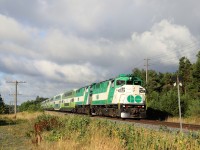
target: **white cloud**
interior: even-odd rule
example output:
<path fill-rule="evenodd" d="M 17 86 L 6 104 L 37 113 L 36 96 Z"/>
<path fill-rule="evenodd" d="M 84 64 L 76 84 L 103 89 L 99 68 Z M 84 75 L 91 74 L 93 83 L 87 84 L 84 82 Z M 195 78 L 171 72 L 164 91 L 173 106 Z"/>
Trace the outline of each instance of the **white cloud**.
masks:
<path fill-rule="evenodd" d="M 54 30 L 49 30 L 48 35 L 47 33 L 46 37 L 41 44 L 41 49 L 45 50 L 44 52 L 51 58 L 56 59 L 59 61 L 65 62 L 74 61 L 74 60 L 75 58 L 78 62 L 81 56 L 84 60 L 84 58 L 95 57 L 100 56 L 102 52 L 94 43 L 92 40 L 89 40 L 81 38 L 71 35 L 64 35 L 61 31 L 57 29 L 52 29 Z"/>
<path fill-rule="evenodd" d="M 24 26 L 19 23 L 14 19 L 0 14 L 0 38 L 1 42 L 15 42 L 22 43 L 22 44 L 30 40 L 31 36 L 31 33 L 34 33 L 34 29 L 29 28 Z"/>
<path fill-rule="evenodd" d="M 167 20 L 162 20 L 161 22 L 154 24 L 150 31 L 147 31 L 140 34 L 136 33 L 133 33 L 132 38 L 134 45 L 135 48 L 143 51 L 146 57 L 154 57 L 158 63 L 158 61 L 160 61 L 164 63 L 176 65 L 180 57 L 181 57 L 185 56 L 189 58 L 194 58 L 193 55 L 190 50 L 186 49 L 187 50 L 183 51 L 184 47 L 185 49 L 184 45 L 193 43 L 197 40 L 190 32 L 186 26 L 177 25 Z M 160 55 L 160 57 L 156 57 L 154 56 Z M 171 61 L 166 61 L 166 60 L 170 60 Z M 191 50 L 195 50 L 195 48 Z"/>
<path fill-rule="evenodd" d="M 85 64 L 79 65 L 74 64 L 64 65 L 59 65 L 52 62 L 44 61 L 38 61 L 34 62 L 34 65 L 40 75 L 42 75 L 48 79 L 55 80 L 58 82 L 69 83 L 77 83 L 81 84 L 90 83 L 94 82 L 97 78 L 97 74 L 95 74 L 91 68 L 93 67 L 89 64 Z"/>

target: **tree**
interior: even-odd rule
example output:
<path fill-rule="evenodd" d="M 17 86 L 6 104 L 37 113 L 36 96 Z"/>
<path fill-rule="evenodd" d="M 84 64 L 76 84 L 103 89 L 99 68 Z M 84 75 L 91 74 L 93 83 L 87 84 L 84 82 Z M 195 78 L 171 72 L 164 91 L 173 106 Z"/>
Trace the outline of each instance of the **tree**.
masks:
<path fill-rule="evenodd" d="M 173 85 L 172 76 L 175 76 L 171 73 L 164 73 L 163 77 L 161 79 L 162 89 L 162 93 L 166 93 L 173 88 Z"/>
<path fill-rule="evenodd" d="M 132 71 L 133 75 L 140 78 L 143 82 L 145 85 L 146 83 L 145 82 L 145 78 L 146 74 L 144 69 L 141 70 L 137 68 L 134 68 Z"/>
<path fill-rule="evenodd" d="M 5 112 L 5 104 L 2 97 L 1 98 L 1 93 L 0 95 L 0 114 L 4 114 Z"/>
<path fill-rule="evenodd" d="M 164 76 L 160 73 L 157 73 L 157 72 L 153 70 L 149 70 L 148 75 L 148 83 L 146 89 L 147 87 L 148 93 L 149 94 L 151 94 L 153 91 L 160 92 L 162 87 L 161 82 L 161 78 Z"/>
<path fill-rule="evenodd" d="M 197 99 L 200 99 L 200 50 L 197 55 L 197 60 L 195 64 L 194 63 L 193 75 L 192 73 L 193 77 L 193 84 L 196 90 L 196 91 L 195 95 L 199 98 Z"/>
<path fill-rule="evenodd" d="M 20 111 L 31 111 L 29 112 L 37 111 L 41 111 L 42 110 L 41 106 L 41 102 L 47 99 L 48 98 L 45 98 L 37 96 L 35 100 L 30 100 L 29 102 L 29 100 L 21 104 L 19 108 Z"/>
<path fill-rule="evenodd" d="M 189 60 L 190 59 L 185 58 L 187 57 L 182 57 L 179 61 L 179 76 L 183 77 L 182 78 L 182 84 L 183 82 L 182 90 L 185 95 L 187 91 L 190 83 L 191 83 L 192 79 L 192 65 Z"/>

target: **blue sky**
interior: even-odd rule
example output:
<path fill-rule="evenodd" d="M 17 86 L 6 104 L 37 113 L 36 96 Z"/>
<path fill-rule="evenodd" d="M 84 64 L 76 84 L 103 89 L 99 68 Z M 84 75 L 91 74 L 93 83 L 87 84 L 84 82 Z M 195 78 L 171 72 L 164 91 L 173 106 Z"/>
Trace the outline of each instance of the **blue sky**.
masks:
<path fill-rule="evenodd" d="M 19 86 L 19 93 L 22 94 L 19 98 L 19 104 L 29 99 L 35 99 L 37 95 L 45 97 L 50 97 L 60 92 L 79 87 L 95 82 L 114 77 L 121 73 L 130 73 L 132 69 L 137 68 L 144 69 L 144 59 L 148 57 L 151 64 L 150 69 L 154 69 L 161 72 L 176 71 L 179 58 L 185 56 L 193 62 L 195 61 L 195 56 L 200 48 L 199 42 L 200 36 L 200 15 L 199 10 L 200 2 L 197 0 L 178 0 L 174 1 L 158 0 L 93 0 L 61 0 L 57 1 L 51 0 L 20 0 L 16 1 L 10 0 L 0 0 L 0 92 L 4 98 L 6 103 L 14 99 L 8 95 L 14 93 L 14 86 L 5 82 L 8 81 L 26 81 L 27 83 Z"/>

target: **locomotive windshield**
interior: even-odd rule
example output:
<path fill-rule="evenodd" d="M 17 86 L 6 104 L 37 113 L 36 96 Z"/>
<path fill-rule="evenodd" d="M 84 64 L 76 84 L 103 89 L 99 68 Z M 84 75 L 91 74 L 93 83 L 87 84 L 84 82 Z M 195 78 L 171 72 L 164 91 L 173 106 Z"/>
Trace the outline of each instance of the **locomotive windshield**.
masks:
<path fill-rule="evenodd" d="M 127 80 L 127 85 L 133 85 L 133 80 Z"/>
<path fill-rule="evenodd" d="M 141 81 L 135 80 L 127 80 L 127 83 L 125 84 L 130 85 L 141 85 Z"/>
<path fill-rule="evenodd" d="M 125 84 L 125 80 L 117 80 L 116 83 L 117 86 L 123 86 Z"/>
<path fill-rule="evenodd" d="M 133 82 L 135 86 L 136 85 L 141 85 L 141 81 L 137 81 L 137 80 Z"/>

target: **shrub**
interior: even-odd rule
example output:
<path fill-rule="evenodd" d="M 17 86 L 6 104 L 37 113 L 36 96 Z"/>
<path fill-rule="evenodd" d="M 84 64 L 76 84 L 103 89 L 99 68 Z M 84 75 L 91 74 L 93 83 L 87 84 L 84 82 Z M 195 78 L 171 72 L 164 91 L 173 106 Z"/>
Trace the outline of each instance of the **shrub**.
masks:
<path fill-rule="evenodd" d="M 200 100 L 191 100 L 189 105 L 188 108 L 187 112 L 185 113 L 189 116 L 200 116 Z"/>

